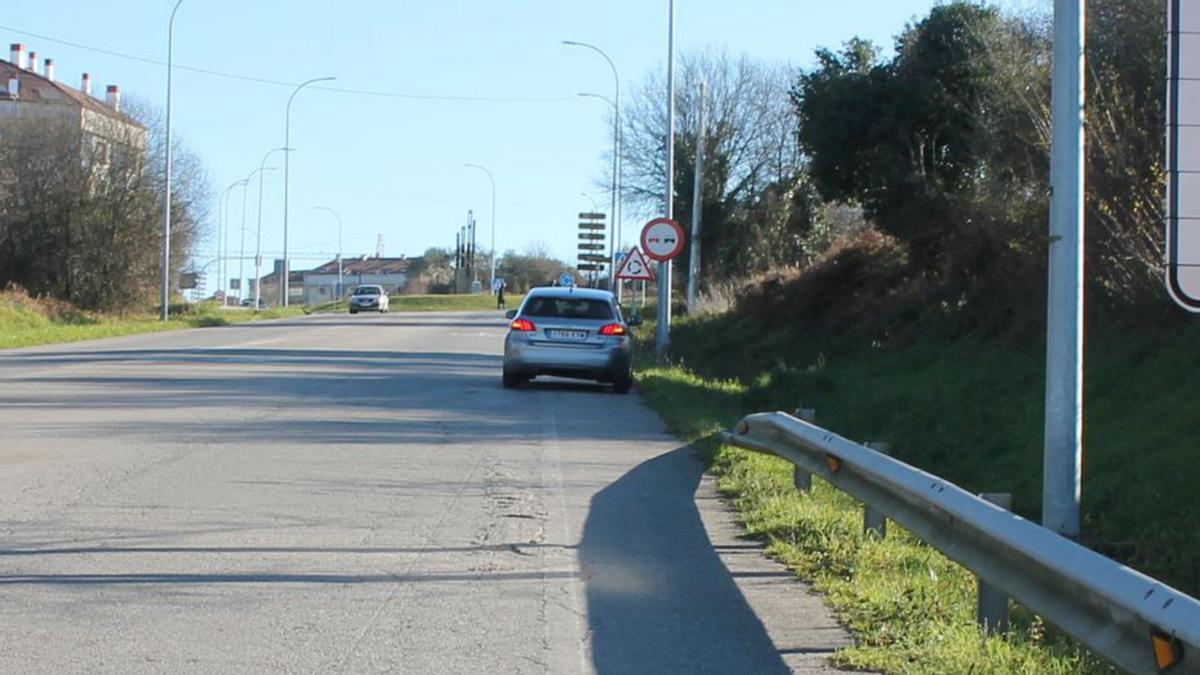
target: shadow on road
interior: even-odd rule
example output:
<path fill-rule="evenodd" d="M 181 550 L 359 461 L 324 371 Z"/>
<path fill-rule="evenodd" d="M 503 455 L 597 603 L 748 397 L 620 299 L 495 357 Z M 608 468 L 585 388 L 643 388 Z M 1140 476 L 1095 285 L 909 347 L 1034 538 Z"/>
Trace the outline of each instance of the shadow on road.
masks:
<path fill-rule="evenodd" d="M 585 526 L 579 553 L 585 583 L 595 667 L 598 673 L 789 673 L 766 631 L 714 551 L 695 505 L 694 494 L 704 469 L 689 448 L 681 448 L 639 465 L 593 498 Z"/>

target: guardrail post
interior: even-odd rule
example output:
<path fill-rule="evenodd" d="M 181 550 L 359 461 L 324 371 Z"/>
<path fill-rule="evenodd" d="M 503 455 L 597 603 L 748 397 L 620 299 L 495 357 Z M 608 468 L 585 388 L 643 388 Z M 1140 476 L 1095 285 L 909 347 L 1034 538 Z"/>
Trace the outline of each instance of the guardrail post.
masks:
<path fill-rule="evenodd" d="M 873 533 L 880 539 L 886 538 L 887 519 L 884 513 L 868 505 L 864 505 L 864 533 Z M 891 452 L 890 444 L 879 442 L 871 442 L 866 444 L 866 447 L 882 454 L 890 456 Z"/>
<path fill-rule="evenodd" d="M 809 492 L 812 488 L 812 474 L 798 466 L 794 467 L 793 480 L 795 488 L 802 492 Z M 809 408 L 804 408 L 802 403 L 795 411 L 795 417 L 811 424 L 815 424 L 816 418 L 816 413 L 815 409 Z"/>
<path fill-rule="evenodd" d="M 1007 632 L 1009 627 L 1009 598 L 1003 592 L 987 583 L 981 578 L 977 577 L 978 583 L 978 595 L 977 622 L 987 635 Z M 1007 510 L 1011 510 L 1012 500 L 1012 495 L 1008 493 L 984 493 L 979 496 L 985 500 Z"/>

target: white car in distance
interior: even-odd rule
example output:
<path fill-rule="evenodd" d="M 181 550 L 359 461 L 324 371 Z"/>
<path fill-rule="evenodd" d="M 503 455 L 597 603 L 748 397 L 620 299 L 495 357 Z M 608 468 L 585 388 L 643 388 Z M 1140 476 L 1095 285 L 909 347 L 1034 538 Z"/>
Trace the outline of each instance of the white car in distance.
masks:
<path fill-rule="evenodd" d="M 376 311 L 380 313 L 387 313 L 389 309 L 389 297 L 383 287 L 376 285 L 360 285 L 354 290 L 349 303 L 349 313 L 353 315 L 361 311 Z"/>

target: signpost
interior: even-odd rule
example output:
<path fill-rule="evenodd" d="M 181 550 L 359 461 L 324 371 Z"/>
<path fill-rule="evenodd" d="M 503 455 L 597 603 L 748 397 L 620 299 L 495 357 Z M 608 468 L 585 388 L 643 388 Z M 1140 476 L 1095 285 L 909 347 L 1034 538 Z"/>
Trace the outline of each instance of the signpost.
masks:
<path fill-rule="evenodd" d="M 644 281 L 652 281 L 654 278 L 649 266 L 645 258 L 639 249 L 635 247 L 627 254 L 623 257 L 623 261 L 615 277 L 619 280 Z"/>
<path fill-rule="evenodd" d="M 1192 312 L 1200 312 L 1200 4 L 1192 0 L 1169 0 L 1168 23 L 1169 47 L 1168 51 L 1167 162 L 1168 180 L 1167 203 L 1167 285 L 1170 296 L 1182 307 Z"/>
<path fill-rule="evenodd" d="M 659 266 L 657 278 L 659 287 L 656 347 L 659 358 L 663 358 L 668 344 L 671 319 L 671 296 L 670 289 L 671 261 L 683 251 L 686 241 L 685 231 L 679 223 L 669 218 L 659 218 L 649 222 L 643 229 L 641 235 L 641 250 L 648 257 L 658 262 Z"/>
<path fill-rule="evenodd" d="M 674 259 L 683 251 L 686 239 L 683 227 L 672 219 L 660 218 L 651 221 L 644 227 L 641 237 L 642 249 L 649 258 L 659 262 L 664 262 Z"/>
<path fill-rule="evenodd" d="M 595 286 L 601 272 L 605 269 L 605 263 L 609 262 L 609 257 L 602 252 L 607 251 L 605 213 L 584 212 L 578 214 L 580 221 L 578 225 L 579 233 L 578 253 L 576 269 L 581 272 L 590 272 L 592 277 L 592 285 Z"/>
<path fill-rule="evenodd" d="M 619 266 L 615 278 L 618 284 L 626 279 L 634 282 L 641 280 L 643 284 L 654 279 L 649 264 L 639 249 L 635 247 L 626 254 L 618 254 Z M 632 315 L 637 317 L 637 301 L 636 284 L 633 288 L 631 304 Z"/>

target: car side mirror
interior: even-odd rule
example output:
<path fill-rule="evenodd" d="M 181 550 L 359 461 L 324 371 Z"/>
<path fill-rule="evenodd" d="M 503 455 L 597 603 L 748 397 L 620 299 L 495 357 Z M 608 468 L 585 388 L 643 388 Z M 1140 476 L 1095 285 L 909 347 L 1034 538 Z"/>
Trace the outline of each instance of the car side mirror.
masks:
<path fill-rule="evenodd" d="M 627 322 L 629 326 L 634 327 L 640 326 L 643 324 L 643 320 L 641 316 L 636 315 L 629 318 Z"/>
<path fill-rule="evenodd" d="M 509 320 L 514 319 L 517 315 L 517 310 L 508 310 L 505 315 Z"/>

